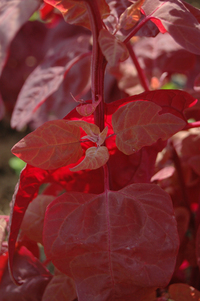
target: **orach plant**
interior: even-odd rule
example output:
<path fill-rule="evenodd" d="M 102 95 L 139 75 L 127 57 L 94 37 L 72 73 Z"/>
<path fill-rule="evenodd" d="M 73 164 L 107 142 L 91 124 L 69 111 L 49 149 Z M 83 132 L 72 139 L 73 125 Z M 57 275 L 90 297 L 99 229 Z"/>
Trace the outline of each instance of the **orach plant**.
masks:
<path fill-rule="evenodd" d="M 5 103 L 4 111 L 12 108 L 14 97 L 18 95 L 12 114 L 11 126 L 19 131 L 28 124 L 33 131 L 12 147 L 12 153 L 27 163 L 21 174 L 13 196 L 9 226 L 8 247 L 5 238 L 9 217 L 2 216 L 0 223 L 1 254 L 0 259 L 0 301 L 15 301 L 142 301 L 167 300 L 182 301 L 200 300 L 200 129 L 200 108 L 197 100 L 200 96 L 200 10 L 181 0 L 43 0 L 19 0 L 15 1 L 1 0 L 0 29 L 1 48 L 0 52 L 2 76 L 0 81 L 2 98 Z M 1 118 L 3 115 L 3 101 L 1 100 Z M 14 95 L 10 91 L 15 84 Z M 45 255 L 41 258 L 42 249 Z"/>

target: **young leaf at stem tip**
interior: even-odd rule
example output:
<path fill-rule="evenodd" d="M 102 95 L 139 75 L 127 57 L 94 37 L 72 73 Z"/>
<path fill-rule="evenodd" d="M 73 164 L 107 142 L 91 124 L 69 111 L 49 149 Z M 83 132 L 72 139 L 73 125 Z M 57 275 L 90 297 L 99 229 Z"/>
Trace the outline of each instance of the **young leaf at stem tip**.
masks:
<path fill-rule="evenodd" d="M 101 146 L 99 147 L 90 147 L 90 148 L 86 150 L 85 158 L 76 166 L 72 168 L 69 169 L 74 172 L 86 169 L 96 169 L 104 165 L 105 165 L 109 158 L 109 154 L 108 150 L 106 146 Z"/>

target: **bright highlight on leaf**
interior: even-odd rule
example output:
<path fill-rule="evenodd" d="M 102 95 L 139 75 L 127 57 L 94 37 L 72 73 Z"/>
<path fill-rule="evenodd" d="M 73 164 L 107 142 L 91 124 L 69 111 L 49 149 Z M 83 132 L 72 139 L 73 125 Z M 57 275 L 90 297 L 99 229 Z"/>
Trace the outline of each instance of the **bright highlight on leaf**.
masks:
<path fill-rule="evenodd" d="M 112 121 L 114 133 L 116 134 L 116 144 L 119 150 L 128 155 L 132 154 L 140 149 L 144 146 L 152 145 L 154 143 L 160 138 L 164 141 L 180 130 L 184 127 L 186 123 L 181 119 L 173 115 L 168 113 L 160 115 L 161 108 L 152 102 L 137 101 L 135 102 L 129 103 L 120 108 L 113 114 Z"/>
<path fill-rule="evenodd" d="M 100 47 L 108 62 L 111 66 L 114 66 L 120 62 L 124 61 L 128 58 L 129 54 L 128 49 L 127 49 L 125 44 L 119 40 L 107 30 L 103 29 L 100 31 L 99 38 L 99 43 Z"/>
<path fill-rule="evenodd" d="M 90 148 L 86 150 L 85 158 L 76 166 L 70 169 L 70 170 L 75 172 L 78 171 L 86 169 L 96 169 L 104 165 L 108 161 L 109 157 L 109 153 L 107 147 L 103 146 L 99 146 L 101 147 L 90 147 Z"/>
<path fill-rule="evenodd" d="M 43 0 L 47 3 L 55 7 L 62 13 L 64 18 L 67 23 L 79 25 L 83 26 L 89 29 L 90 29 L 90 23 L 89 18 L 86 7 L 84 1 L 68 0 Z M 105 0 L 97 0 L 97 1 L 102 17 L 109 14 L 109 7 Z"/>
<path fill-rule="evenodd" d="M 131 28 L 139 21 L 141 16 L 140 9 L 143 4 L 146 1 L 144 0 L 138 0 L 138 1 L 134 3 L 125 10 L 121 15 L 119 21 L 119 28 L 122 28 L 127 30 Z"/>
<path fill-rule="evenodd" d="M 39 167 L 43 169 L 55 169 L 78 161 L 82 155 L 82 149 L 80 143 L 80 129 L 75 125 L 71 122 L 69 123 L 64 120 L 56 120 L 54 121 L 50 121 L 45 123 L 34 131 L 26 136 L 15 145 L 12 149 L 12 153 L 27 163 L 33 165 L 31 166 Z"/>

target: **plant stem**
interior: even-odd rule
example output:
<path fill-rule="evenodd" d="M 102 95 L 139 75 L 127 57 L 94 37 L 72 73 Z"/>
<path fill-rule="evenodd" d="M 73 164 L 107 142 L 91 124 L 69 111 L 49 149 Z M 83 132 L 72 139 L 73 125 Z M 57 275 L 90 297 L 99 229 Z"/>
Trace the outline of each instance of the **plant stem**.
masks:
<path fill-rule="evenodd" d="M 127 36 L 124 40 L 125 41 L 123 41 L 126 45 L 130 40 L 139 30 L 149 19 L 148 17 L 145 17 L 140 23 L 133 28 L 133 29 Z"/>
<path fill-rule="evenodd" d="M 99 46 L 98 39 L 99 33 L 103 26 L 103 24 L 96 0 L 85 0 L 86 5 L 90 19 L 91 28 L 93 37 L 92 61 L 91 71 L 93 73 L 91 74 L 92 80 L 91 78 L 92 102 L 98 101 L 99 97 L 102 99 L 100 103 L 97 107 L 94 113 L 94 120 L 95 124 L 99 127 L 101 132 L 104 128 L 104 78 L 105 68 L 107 63 L 104 56 L 101 51 Z"/>
<path fill-rule="evenodd" d="M 149 87 L 146 76 L 145 75 L 143 70 L 140 65 L 136 56 L 133 50 L 132 46 L 130 42 L 128 42 L 127 45 L 126 45 L 129 51 L 130 56 L 137 70 L 139 78 L 140 78 L 141 83 L 145 90 L 145 91 L 149 91 Z"/>
<path fill-rule="evenodd" d="M 180 160 L 175 148 L 172 142 L 170 142 L 172 158 L 173 161 L 178 175 L 178 178 L 182 194 L 183 205 L 190 211 L 189 201 L 188 198 L 185 182 L 183 175 L 183 171 L 182 169 Z"/>

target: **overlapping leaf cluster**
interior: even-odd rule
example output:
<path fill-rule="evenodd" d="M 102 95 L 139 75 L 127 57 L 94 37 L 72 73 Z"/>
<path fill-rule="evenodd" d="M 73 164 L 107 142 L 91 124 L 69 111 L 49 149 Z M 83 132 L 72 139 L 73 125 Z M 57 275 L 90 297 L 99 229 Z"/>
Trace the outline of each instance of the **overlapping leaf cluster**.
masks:
<path fill-rule="evenodd" d="M 19 130 L 28 124 L 33 130 L 12 148 L 12 152 L 27 163 L 21 174 L 13 196 L 10 220 L 8 248 L 4 239 L 7 230 L 8 218 L 3 216 L 0 222 L 0 295 L 6 300 L 28 300 L 31 290 L 32 300 L 124 301 L 180 300 L 198 300 L 200 287 L 199 278 L 200 235 L 199 192 L 200 173 L 199 134 L 200 119 L 198 99 L 199 95 L 200 11 L 183 1 L 143 0 L 120 1 L 110 0 L 44 0 L 27 0 L 25 5 L 19 1 L 3 1 L 0 22 L 10 31 L 0 30 L 1 45 L 0 54 L 2 75 L 0 79 L 1 91 L 5 104 L 0 100 L 1 116 L 12 107 L 6 98 L 7 75 L 20 70 L 11 62 L 18 61 L 14 49 L 21 35 L 27 37 L 28 28 L 34 29 L 35 23 L 27 20 L 33 13 L 39 11 L 45 23 L 37 22 L 43 39 L 40 56 L 26 49 L 26 65 L 32 67 L 25 72 L 24 66 L 17 74 L 21 81 L 12 96 L 15 103 L 10 124 Z M 39 260 L 39 245 L 45 250 L 46 262 Z M 56 270 L 51 274 L 46 266 L 50 261 Z M 13 15 L 15 22 L 8 22 Z"/>

